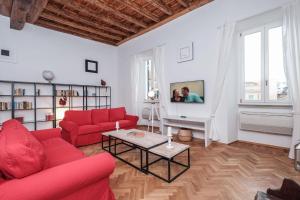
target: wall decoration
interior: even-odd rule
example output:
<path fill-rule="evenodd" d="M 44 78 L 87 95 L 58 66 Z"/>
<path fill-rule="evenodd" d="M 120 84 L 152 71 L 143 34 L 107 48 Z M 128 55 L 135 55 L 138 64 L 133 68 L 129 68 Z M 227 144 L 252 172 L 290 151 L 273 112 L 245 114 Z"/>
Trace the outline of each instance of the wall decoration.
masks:
<path fill-rule="evenodd" d="M 178 49 L 178 58 L 177 62 L 179 63 L 193 60 L 193 42 L 191 42 L 184 45 L 181 45 Z"/>
<path fill-rule="evenodd" d="M 0 62 L 4 62 L 17 63 L 16 55 L 15 51 L 11 50 L 13 49 L 7 48 L 0 48 Z"/>
<path fill-rule="evenodd" d="M 42 72 L 42 75 L 44 79 L 50 83 L 51 83 L 51 82 L 54 78 L 55 77 L 53 72 L 48 70 L 46 70 Z"/>
<path fill-rule="evenodd" d="M 86 59 L 85 62 L 85 71 L 88 72 L 94 73 L 98 73 L 98 63 L 97 61 L 89 60 Z"/>

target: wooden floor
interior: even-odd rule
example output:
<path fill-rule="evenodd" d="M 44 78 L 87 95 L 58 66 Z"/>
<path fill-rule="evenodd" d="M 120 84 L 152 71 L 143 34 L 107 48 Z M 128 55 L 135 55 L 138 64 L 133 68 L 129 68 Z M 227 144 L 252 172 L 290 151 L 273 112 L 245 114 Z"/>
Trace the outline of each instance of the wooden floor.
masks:
<path fill-rule="evenodd" d="M 219 199 L 226 200 L 253 200 L 257 191 L 264 191 L 268 188 L 279 188 L 284 177 L 295 179 L 300 184 L 300 173 L 294 170 L 292 161 L 287 158 L 288 152 L 285 150 L 238 142 L 228 145 L 218 143 L 214 143 L 207 148 L 205 148 L 202 140 L 195 140 L 187 144 L 191 145 L 191 168 L 181 176 L 173 182 L 169 184 L 151 175 L 146 175 L 116 159 L 117 166 L 111 177 L 111 186 L 117 200 L 215 200 Z M 93 155 L 102 152 L 100 143 L 80 148 L 87 155 Z M 156 164 L 153 168 L 165 174 L 166 163 L 161 162 Z M 133 151 L 127 155 L 127 159 L 133 161 L 137 156 L 137 152 Z M 178 160 L 184 160 L 185 156 L 180 156 Z"/>

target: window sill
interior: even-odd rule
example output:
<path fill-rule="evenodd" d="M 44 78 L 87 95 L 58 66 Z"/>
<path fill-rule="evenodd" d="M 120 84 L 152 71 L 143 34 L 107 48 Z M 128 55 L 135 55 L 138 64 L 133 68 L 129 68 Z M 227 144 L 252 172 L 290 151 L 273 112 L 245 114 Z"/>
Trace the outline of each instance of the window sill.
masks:
<path fill-rule="evenodd" d="M 245 106 L 246 107 L 291 107 L 292 109 L 293 105 L 292 104 L 284 103 L 239 103 L 238 105 L 241 107 Z"/>

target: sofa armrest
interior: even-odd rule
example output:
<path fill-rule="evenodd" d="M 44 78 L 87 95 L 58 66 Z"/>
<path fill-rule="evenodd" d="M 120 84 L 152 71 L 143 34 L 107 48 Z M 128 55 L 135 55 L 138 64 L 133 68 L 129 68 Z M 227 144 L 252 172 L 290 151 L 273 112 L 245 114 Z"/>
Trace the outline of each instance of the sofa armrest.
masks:
<path fill-rule="evenodd" d="M 113 157 L 107 153 L 102 153 L 97 155 L 85 158 L 61 165 L 51 168 L 45 170 L 22 179 L 15 179 L 6 182 L 0 185 L 0 199 L 19 200 L 21 199 L 26 200 L 50 200 L 62 198 L 87 186 L 109 177 L 112 173 L 115 167 L 115 162 Z"/>
<path fill-rule="evenodd" d="M 130 115 L 125 115 L 125 119 L 128 120 L 132 121 L 136 124 L 138 122 L 139 118 L 138 116 Z"/>
<path fill-rule="evenodd" d="M 73 131 L 78 129 L 78 125 L 75 123 L 71 121 L 70 121 L 63 120 L 59 122 L 59 126 L 63 129 L 69 132 L 73 132 Z"/>
<path fill-rule="evenodd" d="M 37 139 L 41 141 L 46 140 L 51 138 L 60 137 L 61 137 L 61 129 L 57 128 L 52 128 L 50 129 L 46 129 L 42 130 L 32 131 L 31 132 Z"/>

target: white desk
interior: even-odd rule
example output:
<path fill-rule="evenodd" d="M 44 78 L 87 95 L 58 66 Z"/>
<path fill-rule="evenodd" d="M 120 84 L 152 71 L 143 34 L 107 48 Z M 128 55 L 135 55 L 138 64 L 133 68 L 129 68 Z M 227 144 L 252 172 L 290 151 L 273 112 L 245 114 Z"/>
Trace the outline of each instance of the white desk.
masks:
<path fill-rule="evenodd" d="M 202 117 L 204 118 L 198 118 L 188 117 L 184 118 L 179 116 L 174 116 L 176 115 L 172 116 L 168 116 L 163 118 L 163 126 L 165 127 L 169 127 L 184 128 L 199 131 L 204 132 L 205 147 L 207 147 L 211 142 L 211 140 L 209 138 L 210 119 L 211 118 Z"/>

